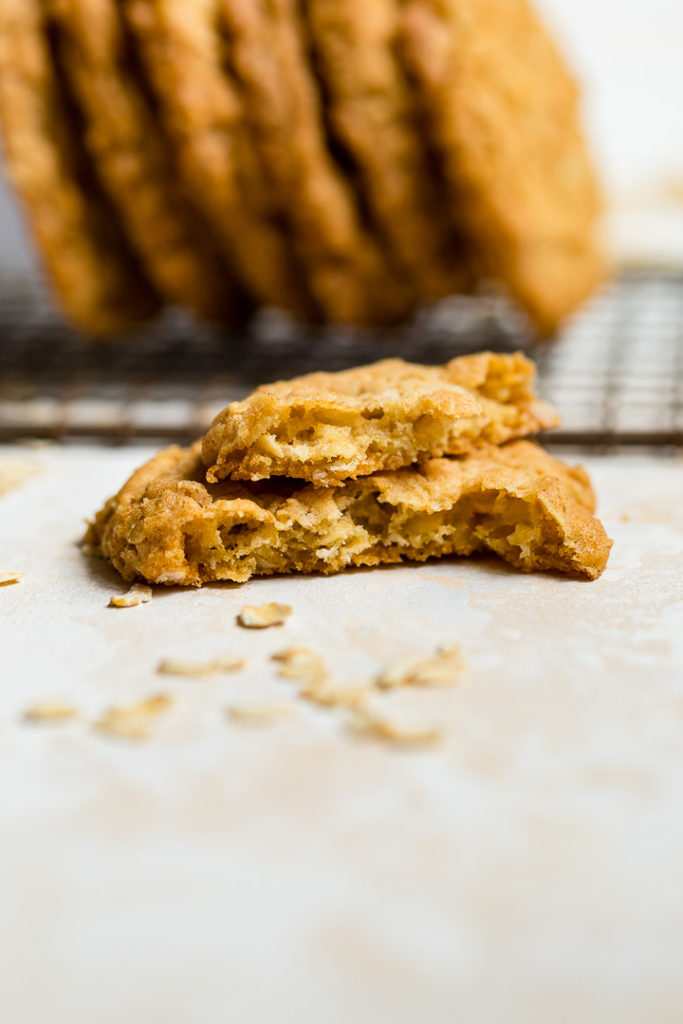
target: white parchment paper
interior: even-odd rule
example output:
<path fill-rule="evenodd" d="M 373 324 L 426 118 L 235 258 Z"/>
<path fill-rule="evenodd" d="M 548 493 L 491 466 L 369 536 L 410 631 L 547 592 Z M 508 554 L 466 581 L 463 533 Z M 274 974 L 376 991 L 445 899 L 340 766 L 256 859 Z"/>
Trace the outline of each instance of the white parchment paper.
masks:
<path fill-rule="evenodd" d="M 0 589 L 0 1004 L 6 1024 L 221 1024 L 248 1021 L 336 1022 L 491 1021 L 671 1022 L 681 1020 L 683 938 L 683 467 L 680 462 L 635 457 L 590 459 L 604 521 L 616 543 L 608 572 L 595 584 L 516 574 L 493 561 L 455 561 L 321 578 L 283 579 L 156 594 L 151 604 L 128 610 L 107 609 L 108 596 L 126 589 L 104 564 L 85 559 L 76 548 L 82 522 L 148 453 L 74 448 L 0 454 L 34 460 L 41 473 L 0 499 L 0 570 L 23 570 L 23 584 Z M 269 654 L 302 642 L 325 654 L 341 682 L 362 682 L 398 657 L 432 652 L 439 644 L 462 643 L 470 668 L 458 689 L 406 694 L 387 708 L 444 730 L 444 742 L 433 751 L 401 752 L 347 737 L 339 715 L 300 704 L 291 685 L 276 678 Z M 176 699 L 144 745 L 117 742 L 93 732 L 91 721 L 107 707 L 163 691 Z M 239 652 L 249 660 L 245 673 L 202 680 L 161 678 L 153 671 L 160 657 L 203 658 Z M 226 721 L 224 707 L 256 699 L 293 705 L 292 721 L 255 730 Z M 295 616 L 279 630 L 247 633 L 234 623 L 241 605 L 275 600 L 292 604 Z M 42 699 L 73 702 L 81 717 L 65 726 L 29 726 L 20 719 L 27 706 Z"/>

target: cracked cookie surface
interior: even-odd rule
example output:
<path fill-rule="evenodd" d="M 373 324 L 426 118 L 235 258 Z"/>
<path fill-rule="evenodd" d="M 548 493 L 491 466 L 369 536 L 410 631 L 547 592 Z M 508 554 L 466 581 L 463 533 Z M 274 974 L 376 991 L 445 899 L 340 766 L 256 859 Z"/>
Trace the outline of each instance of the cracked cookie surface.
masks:
<path fill-rule="evenodd" d="M 214 581 L 244 582 L 253 576 L 305 572 L 335 573 L 352 566 L 369 566 L 491 551 L 521 571 L 549 570 L 595 580 L 606 566 L 611 544 L 600 522 L 593 516 L 594 496 L 586 473 L 578 467 L 570 468 L 529 442 L 518 441 L 501 448 L 490 447 L 460 458 L 434 458 L 419 466 L 349 481 L 339 487 L 323 489 L 279 478 L 260 485 L 230 481 L 207 486 L 199 442 L 190 449 L 168 448 L 139 469 L 97 516 L 86 539 L 128 580 L 141 578 L 150 583 L 197 586 Z"/>
<path fill-rule="evenodd" d="M 482 444 L 499 444 L 558 425 L 558 415 L 534 394 L 535 366 L 523 356 L 483 353 L 454 359 L 443 367 L 422 366 L 395 359 L 336 373 L 319 373 L 260 387 L 244 401 L 233 403 L 218 415 L 202 444 L 209 482 L 228 477 L 255 481 L 273 476 L 297 478 L 325 486 L 381 470 L 396 469 L 430 456 L 463 454 Z"/>

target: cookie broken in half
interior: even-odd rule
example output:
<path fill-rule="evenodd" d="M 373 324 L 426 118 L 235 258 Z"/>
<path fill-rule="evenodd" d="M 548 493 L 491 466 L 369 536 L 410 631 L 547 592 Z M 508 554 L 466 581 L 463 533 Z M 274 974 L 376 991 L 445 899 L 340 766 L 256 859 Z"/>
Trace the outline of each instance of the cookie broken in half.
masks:
<path fill-rule="evenodd" d="M 594 514 L 594 497 L 587 475 L 579 468 L 569 468 L 532 443 L 521 440 L 502 447 L 488 447 L 459 458 L 431 458 L 419 466 L 378 474 L 324 489 L 281 478 L 260 484 L 233 482 L 206 484 L 200 442 L 188 449 L 173 447 L 162 451 L 138 471 L 102 509 L 89 529 L 87 540 L 127 579 L 141 578 L 150 583 L 199 586 L 210 581 L 245 581 L 253 576 L 305 572 L 335 573 L 343 569 L 490 551 L 522 571 L 549 570 L 590 579 L 599 577 L 606 565 L 612 543 Z"/>

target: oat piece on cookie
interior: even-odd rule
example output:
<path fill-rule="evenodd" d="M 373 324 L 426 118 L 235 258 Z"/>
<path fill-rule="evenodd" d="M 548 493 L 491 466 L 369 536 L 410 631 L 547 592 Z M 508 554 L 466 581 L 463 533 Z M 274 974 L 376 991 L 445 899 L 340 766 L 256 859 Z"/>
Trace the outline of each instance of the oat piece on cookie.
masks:
<path fill-rule="evenodd" d="M 183 184 L 208 220 L 238 280 L 257 303 L 280 307 L 308 320 L 315 317 L 316 310 L 307 291 L 278 208 L 254 154 L 250 130 L 218 28 L 219 0 L 123 0 L 123 11 L 138 44 L 139 52 L 158 105 L 158 116 L 173 147 Z"/>
<path fill-rule="evenodd" d="M 137 66 L 135 49 L 116 0 L 49 0 L 51 20 L 63 66 L 83 116 L 85 142 L 104 187 L 112 200 L 151 280 L 170 304 L 186 306 L 205 319 L 237 324 L 245 303 L 231 281 L 225 260 L 219 256 L 206 228 L 180 187 L 170 146 L 167 142 Z"/>
<path fill-rule="evenodd" d="M 294 380 L 263 386 L 242 402 L 233 403 L 217 417 L 202 443 L 209 483 L 224 478 L 257 480 L 279 475 L 311 481 L 321 487 L 381 470 L 393 470 L 430 456 L 463 454 L 482 444 L 499 444 L 558 425 L 558 416 L 534 394 L 534 366 L 525 356 L 484 353 L 455 359 L 442 367 L 428 367 L 393 359 L 339 373 L 316 373 Z"/>
<path fill-rule="evenodd" d="M 227 50 L 254 133 L 255 147 L 272 184 L 273 192 L 291 229 L 293 243 L 302 260 L 311 289 L 327 320 L 357 324 L 384 324 L 402 319 L 415 307 L 417 296 L 411 292 L 410 284 L 393 273 L 388 257 L 363 220 L 357 196 L 347 173 L 337 164 L 326 133 L 323 103 L 311 63 L 306 23 L 297 0 L 270 0 L 268 4 L 244 0 L 221 0 L 222 23 L 227 42 Z"/>
<path fill-rule="evenodd" d="M 472 289 L 472 272 L 463 240 L 456 232 L 453 219 L 444 216 L 445 197 L 421 137 L 423 129 L 414 94 L 398 53 L 399 9 L 396 0 L 375 0 L 367 5 L 348 0 L 307 0 L 306 8 L 318 70 L 325 87 L 328 119 L 334 134 L 353 161 L 365 199 L 379 233 L 408 277 L 417 287 L 422 300 L 433 300 Z"/>
<path fill-rule="evenodd" d="M 137 472 L 97 515 L 87 537 L 126 579 L 142 578 L 151 583 L 196 586 L 218 580 L 242 582 L 253 576 L 301 572 L 335 573 L 346 568 L 492 551 L 521 571 L 551 570 L 594 580 L 605 568 L 611 545 L 600 522 L 593 517 L 594 499 L 589 480 L 581 468 L 569 468 L 529 442 L 519 441 L 501 448 L 491 447 L 458 459 L 434 458 L 422 465 L 350 481 L 337 488 L 320 489 L 280 478 L 261 485 L 227 482 L 207 486 L 199 442 L 190 449 L 165 449 Z"/>
<path fill-rule="evenodd" d="M 145 279 L 117 226 L 115 214 L 97 188 L 93 172 L 83 148 L 79 129 L 52 55 L 40 0 L 2 0 L 0 7 L 0 121 L 8 173 L 23 202 L 46 269 L 64 310 L 81 329 L 94 334 L 112 333 L 130 327 L 152 316 L 158 308 L 159 298 Z"/>
<path fill-rule="evenodd" d="M 486 273 L 496 278 L 526 310 L 541 332 L 551 332 L 596 286 L 604 274 L 604 260 L 595 233 L 600 210 L 599 192 L 579 124 L 577 87 L 556 47 L 526 0 L 406 0 L 402 7 L 404 49 L 424 109 L 426 129 L 450 188 L 452 211 L 479 253 Z"/>

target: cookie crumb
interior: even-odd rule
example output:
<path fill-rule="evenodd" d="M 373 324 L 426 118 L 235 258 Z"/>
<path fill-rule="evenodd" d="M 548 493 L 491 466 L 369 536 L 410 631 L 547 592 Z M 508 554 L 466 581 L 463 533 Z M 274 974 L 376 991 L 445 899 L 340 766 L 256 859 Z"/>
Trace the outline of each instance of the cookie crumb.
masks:
<path fill-rule="evenodd" d="M 20 583 L 24 578 L 24 572 L 15 572 L 7 571 L 5 572 L 0 572 L 0 586 L 7 586 Z"/>
<path fill-rule="evenodd" d="M 34 705 L 26 710 L 23 717 L 26 722 L 35 723 L 60 723 L 70 721 L 78 716 L 78 710 L 72 706 L 45 702 Z"/>
<path fill-rule="evenodd" d="M 439 649 L 435 656 L 421 659 L 413 659 L 400 663 L 383 673 L 377 680 L 377 686 L 381 689 L 392 689 L 413 686 L 424 687 L 457 685 L 465 669 L 465 663 L 461 648 L 455 645 Z"/>
<path fill-rule="evenodd" d="M 233 721 L 249 725 L 266 725 L 273 724 L 279 721 L 294 718 L 294 711 L 290 706 L 264 703 L 256 704 L 234 706 L 227 709 L 228 717 Z"/>
<path fill-rule="evenodd" d="M 137 703 L 126 706 L 115 706 L 110 708 L 95 722 L 94 729 L 107 735 L 133 741 L 144 741 L 150 737 L 149 727 L 150 721 L 167 709 L 172 703 L 172 698 L 164 694 L 159 694 Z"/>
<path fill-rule="evenodd" d="M 238 616 L 238 623 L 245 628 L 260 629 L 283 625 L 293 612 L 291 606 L 278 603 L 271 603 L 258 606 L 244 606 Z"/>
<path fill-rule="evenodd" d="M 126 594 L 118 596 L 112 596 L 109 601 L 109 607 L 120 608 L 125 608 L 136 607 L 140 605 L 148 603 L 152 600 L 153 592 L 149 586 L 138 584 L 134 584 Z"/>
<path fill-rule="evenodd" d="M 245 667 L 245 659 L 229 656 L 224 656 L 205 662 L 191 662 L 178 659 L 165 658 L 160 661 L 156 670 L 158 674 L 193 678 L 202 677 L 215 674 L 239 671 Z"/>
<path fill-rule="evenodd" d="M 327 678 L 327 669 L 323 658 L 307 647 L 291 648 L 273 654 L 271 659 L 279 665 L 278 675 L 281 678 L 303 683 L 310 686 L 322 683 Z"/>
<path fill-rule="evenodd" d="M 400 725 L 380 717 L 361 707 L 353 711 L 347 720 L 346 725 L 347 730 L 355 735 L 388 743 L 392 745 L 407 748 L 417 748 L 433 746 L 442 741 L 442 735 L 438 730 L 430 728 Z"/>

